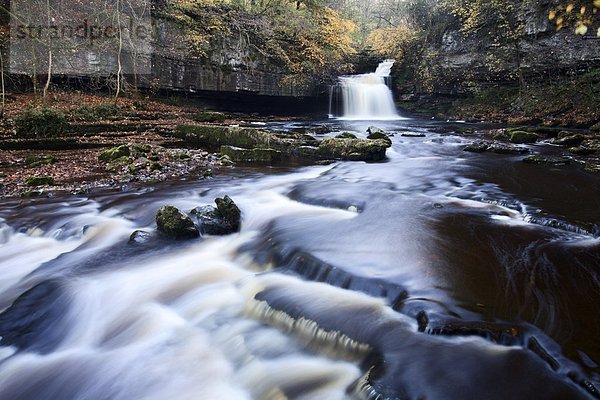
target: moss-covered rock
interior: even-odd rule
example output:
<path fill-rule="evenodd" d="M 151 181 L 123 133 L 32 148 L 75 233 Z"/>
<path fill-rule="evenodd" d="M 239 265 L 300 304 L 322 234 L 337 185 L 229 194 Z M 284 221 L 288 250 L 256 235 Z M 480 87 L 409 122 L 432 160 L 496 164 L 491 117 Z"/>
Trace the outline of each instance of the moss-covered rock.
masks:
<path fill-rule="evenodd" d="M 482 153 L 488 150 L 489 144 L 490 143 L 480 142 L 475 142 L 471 144 L 466 146 L 463 150 L 468 152 L 481 153 Z"/>
<path fill-rule="evenodd" d="M 383 130 L 377 127 L 373 126 L 369 126 L 367 129 L 367 133 L 370 134 L 382 134 L 387 136 L 386 132 Z"/>
<path fill-rule="evenodd" d="M 282 158 L 281 152 L 270 148 L 259 148 L 249 149 L 231 146 L 221 146 L 220 151 L 222 155 L 228 156 L 230 160 L 240 162 L 248 162 L 271 163 L 279 162 Z"/>
<path fill-rule="evenodd" d="M 151 152 L 152 149 L 150 145 L 146 144 L 136 144 L 138 143 L 131 145 L 131 150 L 135 153 L 142 154 L 146 154 L 150 152 Z"/>
<path fill-rule="evenodd" d="M 273 138 L 269 132 L 260 129 L 223 126 L 199 125 L 179 125 L 175 131 L 175 136 L 181 138 L 188 144 L 194 146 L 207 147 L 211 147 L 215 148 L 224 145 L 246 148 L 252 148 L 256 147 L 269 148 Z"/>
<path fill-rule="evenodd" d="M 222 113 L 206 111 L 202 111 L 195 114 L 192 118 L 194 121 L 201 122 L 224 122 L 226 119 L 226 115 L 222 114 Z"/>
<path fill-rule="evenodd" d="M 575 147 L 580 145 L 585 139 L 584 135 L 579 134 L 565 135 L 562 136 L 561 137 L 559 133 L 559 137 L 552 142 L 552 143 L 560 146 L 569 147 Z"/>
<path fill-rule="evenodd" d="M 241 223 L 241 213 L 239 209 L 232 199 L 227 196 L 220 198 L 215 199 L 216 207 L 209 205 L 195 208 L 191 211 L 191 215 L 195 218 L 202 234 L 217 235 L 225 235 L 239 231 Z"/>
<path fill-rule="evenodd" d="M 582 146 L 577 146 L 579 147 L 573 147 L 569 148 L 569 152 L 576 155 L 584 155 L 582 156 L 594 154 L 598 151 L 596 149 Z"/>
<path fill-rule="evenodd" d="M 228 196 L 224 196 L 223 198 L 219 198 L 215 199 L 215 202 L 220 215 L 237 231 L 239 229 L 241 221 L 241 211 L 232 199 Z"/>
<path fill-rule="evenodd" d="M 57 162 L 57 158 L 52 155 L 45 155 L 41 154 L 43 155 L 31 155 L 25 158 L 25 164 L 30 167 L 37 167 L 39 166 L 53 164 Z"/>
<path fill-rule="evenodd" d="M 101 161 L 108 162 L 114 161 L 123 157 L 127 157 L 131 154 L 129 147 L 125 145 L 121 145 L 119 146 L 102 151 L 98 156 Z"/>
<path fill-rule="evenodd" d="M 157 162 L 155 162 L 150 165 L 150 171 L 159 171 L 163 169 L 164 167 L 161 163 Z"/>
<path fill-rule="evenodd" d="M 49 176 L 31 176 L 33 177 L 28 177 L 25 181 L 26 185 L 29 186 L 40 186 L 49 185 L 51 186 L 55 184 L 55 181 L 53 177 Z"/>
<path fill-rule="evenodd" d="M 337 137 L 335 138 L 348 139 L 357 139 L 357 137 L 356 135 L 349 132 L 344 132 L 335 136 Z"/>
<path fill-rule="evenodd" d="M 385 159 L 386 149 L 391 146 L 388 142 L 380 139 L 370 140 L 356 139 L 325 138 L 319 145 L 317 153 L 320 158 L 325 159 L 334 159 L 356 161 L 380 161 Z"/>
<path fill-rule="evenodd" d="M 539 140 L 539 136 L 535 133 L 519 130 L 515 130 L 517 131 L 512 131 L 510 134 L 510 141 L 517 144 L 534 143 L 538 140 Z"/>
<path fill-rule="evenodd" d="M 392 141 L 386 133 L 382 131 L 376 131 L 371 133 L 367 136 L 367 139 L 372 140 L 382 140 L 389 144 L 390 147 L 392 145 Z"/>
<path fill-rule="evenodd" d="M 155 218 L 158 230 L 169 238 L 178 239 L 187 239 L 197 237 L 199 236 L 199 232 L 190 217 L 184 214 L 174 206 L 167 205 L 160 208 L 157 213 Z"/>

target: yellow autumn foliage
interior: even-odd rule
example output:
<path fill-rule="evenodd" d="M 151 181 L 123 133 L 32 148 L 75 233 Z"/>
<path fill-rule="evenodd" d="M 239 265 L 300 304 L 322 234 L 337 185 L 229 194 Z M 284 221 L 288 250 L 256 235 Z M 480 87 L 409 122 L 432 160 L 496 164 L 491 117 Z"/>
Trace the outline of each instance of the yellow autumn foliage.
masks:
<path fill-rule="evenodd" d="M 416 38 L 416 32 L 405 26 L 394 27 L 382 28 L 374 30 L 368 35 L 366 43 L 375 53 L 377 55 L 383 58 L 393 58 L 400 62 L 404 56 L 406 51 Z"/>

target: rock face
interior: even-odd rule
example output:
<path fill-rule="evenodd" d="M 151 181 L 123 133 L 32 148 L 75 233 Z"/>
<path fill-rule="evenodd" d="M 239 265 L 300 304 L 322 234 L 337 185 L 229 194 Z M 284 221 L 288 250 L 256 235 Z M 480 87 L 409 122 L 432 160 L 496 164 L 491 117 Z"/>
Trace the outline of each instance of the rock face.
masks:
<path fill-rule="evenodd" d="M 548 17 L 550 9 L 556 9 L 561 3 L 557 0 L 535 2 L 524 2 L 517 13 L 517 20 L 524 28 L 522 36 L 515 43 L 498 43 L 486 28 L 469 35 L 462 34 L 458 23 L 448 24 L 446 30 L 426 51 L 431 55 L 422 61 L 421 65 L 410 65 L 409 68 L 423 69 L 435 73 L 431 81 L 417 81 L 413 88 L 413 93 L 418 94 L 432 93 L 440 95 L 459 95 L 469 92 L 474 88 L 487 88 L 496 84 L 503 85 L 512 84 L 517 85 L 520 73 L 526 82 L 531 82 L 551 76 L 555 77 L 567 71 L 582 71 L 589 67 L 600 66 L 600 47 L 595 37 L 595 30 L 586 36 L 576 35 L 570 27 L 557 32 L 554 21 L 549 21 Z"/>
<path fill-rule="evenodd" d="M 157 229 L 166 236 L 175 239 L 187 239 L 197 237 L 199 236 L 199 232 L 189 216 L 184 214 L 174 206 L 167 205 L 160 208 L 156 215 L 156 219 Z"/>
<path fill-rule="evenodd" d="M 202 234 L 217 235 L 226 235 L 240 231 L 241 219 L 241 212 L 231 198 L 224 196 L 225 197 L 215 199 L 216 207 L 209 205 L 195 208 L 191 211 L 191 215 L 195 218 Z"/>

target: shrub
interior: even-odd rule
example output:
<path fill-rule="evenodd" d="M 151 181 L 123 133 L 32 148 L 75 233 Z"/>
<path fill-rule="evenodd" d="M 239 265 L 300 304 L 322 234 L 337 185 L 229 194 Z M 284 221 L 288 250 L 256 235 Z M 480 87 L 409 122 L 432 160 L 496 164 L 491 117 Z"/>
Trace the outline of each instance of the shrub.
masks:
<path fill-rule="evenodd" d="M 40 110 L 32 109 L 25 110 L 15 121 L 16 131 L 19 136 L 48 137 L 59 136 L 64 133 L 68 126 L 65 115 L 57 110 L 46 108 Z"/>

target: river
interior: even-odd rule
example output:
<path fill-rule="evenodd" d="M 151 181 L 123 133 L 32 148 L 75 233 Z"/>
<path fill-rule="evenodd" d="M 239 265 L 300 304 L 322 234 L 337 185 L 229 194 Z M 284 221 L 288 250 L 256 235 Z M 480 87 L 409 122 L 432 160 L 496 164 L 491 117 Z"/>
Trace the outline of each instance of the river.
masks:
<path fill-rule="evenodd" d="M 409 119 L 376 123 L 380 128 L 395 133 L 386 163 L 341 162 L 325 166 L 296 167 L 288 166 L 224 169 L 211 179 L 188 178 L 147 187 L 94 193 L 88 196 L 58 196 L 28 200 L 8 199 L 0 203 L 0 400 L 97 399 L 569 399 L 598 398 L 600 350 L 600 267 L 600 187 L 598 177 L 573 166 L 554 168 L 523 164 L 520 156 L 466 153 L 462 149 L 469 140 L 452 132 L 451 125 Z M 157 238 L 144 243 L 128 243 L 130 233 L 137 229 L 154 231 L 154 216 L 160 205 L 171 204 L 188 211 L 227 193 L 242 209 L 243 222 L 240 234 L 175 242 Z M 367 121 L 328 121 L 330 125 L 365 136 Z M 274 124 L 277 129 L 292 129 L 302 123 Z M 425 137 L 406 137 L 401 134 L 421 134 Z M 551 151 L 547 144 L 533 146 Z"/>

